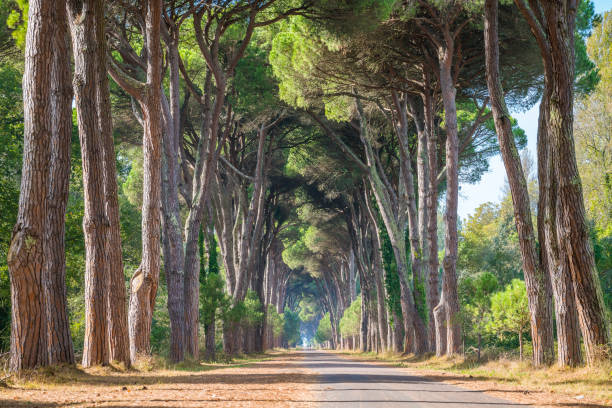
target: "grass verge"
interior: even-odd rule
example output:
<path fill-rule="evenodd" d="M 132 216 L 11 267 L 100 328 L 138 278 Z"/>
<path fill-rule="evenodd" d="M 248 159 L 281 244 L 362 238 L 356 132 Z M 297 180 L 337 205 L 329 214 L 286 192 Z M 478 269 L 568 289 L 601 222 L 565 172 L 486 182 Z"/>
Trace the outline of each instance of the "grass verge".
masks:
<path fill-rule="evenodd" d="M 380 354 L 370 353 L 340 352 L 340 354 L 369 361 L 377 361 L 416 371 L 421 375 L 436 380 L 453 383 L 468 388 L 479 389 L 502 398 L 541 407 L 566 407 L 570 406 L 583 407 L 612 407 L 612 362 L 606 362 L 594 367 L 562 368 L 555 366 L 536 369 L 530 362 L 507 359 L 498 359 L 479 363 L 473 360 L 460 357 L 451 358 L 428 355 L 421 357 L 391 353 Z"/>

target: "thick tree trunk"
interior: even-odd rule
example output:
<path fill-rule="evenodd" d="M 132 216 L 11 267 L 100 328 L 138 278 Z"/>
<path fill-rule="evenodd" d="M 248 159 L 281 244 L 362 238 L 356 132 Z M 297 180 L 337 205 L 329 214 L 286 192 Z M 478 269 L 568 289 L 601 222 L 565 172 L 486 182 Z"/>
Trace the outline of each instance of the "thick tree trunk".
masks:
<path fill-rule="evenodd" d="M 143 195 L 142 218 L 142 260 L 140 266 L 131 279 L 130 286 L 129 323 L 130 353 L 133 362 L 140 355 L 150 354 L 150 336 L 153 312 L 159 279 L 160 265 L 160 213 L 162 118 L 161 93 L 161 60 L 160 29 L 162 4 L 161 0 L 152 0 L 146 3 L 145 34 L 147 49 L 147 82 L 141 107 L 144 125 L 143 144 Z"/>
<path fill-rule="evenodd" d="M 108 278 L 108 265 L 107 236 L 109 223 L 106 214 L 104 190 L 104 172 L 103 147 L 99 132 L 97 97 L 98 69 L 98 47 L 96 35 L 96 14 L 100 0 L 83 1 L 78 4 L 70 3 L 70 16 L 75 69 L 74 86 L 83 169 L 85 212 L 83 222 L 86 253 L 85 288 L 85 334 L 83 356 L 83 363 L 85 367 L 109 362 L 107 338 L 107 323 L 106 294 Z"/>
<path fill-rule="evenodd" d="M 558 199 L 556 192 L 556 180 L 547 134 L 548 92 L 544 92 L 540 105 L 540 112 L 538 132 L 538 182 L 539 186 L 538 219 L 538 234 L 540 246 L 540 265 L 550 273 L 554 298 L 558 345 L 557 361 L 560 366 L 576 366 L 582 362 L 582 356 L 577 311 L 572 280 L 569 268 L 569 261 L 565 252 L 561 254 L 559 250 L 555 225 Z"/>
<path fill-rule="evenodd" d="M 590 364 L 605 357 L 605 348 L 609 346 L 610 337 L 606 323 L 605 313 L 600 284 L 597 274 L 586 221 L 582 187 L 576 161 L 573 133 L 573 86 L 575 73 L 574 60 L 574 33 L 576 7 L 564 2 L 545 2 L 544 10 L 547 20 L 546 31 L 550 42 L 551 64 L 544 67 L 550 76 L 550 95 L 548 116 L 548 134 L 558 185 L 558 202 L 556 216 L 557 237 L 560 251 L 568 254 L 570 270 L 574 286 L 574 290 L 587 361 Z"/>
<path fill-rule="evenodd" d="M 48 209 L 44 242 L 44 270 L 43 274 L 44 298 L 46 303 L 47 327 L 46 331 L 48 338 L 47 348 L 48 362 L 51 365 L 62 363 L 74 364 L 74 356 L 67 310 L 65 277 L 66 271 L 65 246 L 65 215 L 69 192 L 72 127 L 72 92 L 70 60 L 70 40 L 65 5 L 58 1 L 56 5 L 55 32 L 53 38 L 53 48 L 54 52 L 51 70 L 52 135 L 49 186 L 47 197 Z"/>
<path fill-rule="evenodd" d="M 18 216 L 13 232 L 7 261 L 10 273 L 11 293 L 11 327 L 10 370 L 15 371 L 47 364 L 46 346 L 47 347 L 45 302 L 43 295 L 43 270 L 45 222 L 47 218 L 46 200 L 48 192 L 50 150 L 52 143 L 52 116 L 50 100 L 51 86 L 51 72 L 48 68 L 52 62 L 54 14 L 54 3 L 38 0 L 30 0 L 29 5 L 28 25 L 27 29 L 23 86 L 24 114 L 24 138 L 23 163 Z"/>
<path fill-rule="evenodd" d="M 552 294 L 550 278 L 546 270 L 541 267 L 536 249 L 535 237 L 531 214 L 527 182 L 522 168 L 519 154 L 514 142 L 509 112 L 506 106 L 499 71 L 499 49 L 497 12 L 498 8 L 497 0 L 485 0 L 485 41 L 487 80 L 494 120 L 502 157 L 508 178 L 513 203 L 514 215 L 522 258 L 523 268 L 529 303 L 533 349 L 533 361 L 536 366 L 550 364 L 554 358 L 554 339 L 552 327 L 552 311 L 551 302 Z"/>
<path fill-rule="evenodd" d="M 451 356 L 459 352 L 461 343 L 460 326 L 458 319 L 459 305 L 457 291 L 457 283 L 456 268 L 458 245 L 457 220 L 458 196 L 458 152 L 459 148 L 458 139 L 456 102 L 455 104 L 456 91 L 452 76 L 453 40 L 448 30 L 445 34 L 446 47 L 440 47 L 439 53 L 440 73 L 440 84 L 444 106 L 446 133 L 446 177 L 447 183 L 445 223 L 446 227 L 445 242 L 445 254 L 443 264 L 444 273 L 443 277 L 444 307 L 446 315 L 447 331 L 447 345 L 446 349 L 447 355 Z"/>
<path fill-rule="evenodd" d="M 107 74 L 107 55 L 105 31 L 103 2 L 96 2 L 96 37 L 98 45 L 97 86 L 98 123 L 103 152 L 105 209 L 109 225 L 107 238 L 108 252 L 108 287 L 106 291 L 106 303 L 108 318 L 108 343 L 110 360 L 120 362 L 129 367 L 130 363 L 125 276 L 123 270 L 120 227 L 116 162 L 116 158 L 114 145 L 109 84 Z"/>

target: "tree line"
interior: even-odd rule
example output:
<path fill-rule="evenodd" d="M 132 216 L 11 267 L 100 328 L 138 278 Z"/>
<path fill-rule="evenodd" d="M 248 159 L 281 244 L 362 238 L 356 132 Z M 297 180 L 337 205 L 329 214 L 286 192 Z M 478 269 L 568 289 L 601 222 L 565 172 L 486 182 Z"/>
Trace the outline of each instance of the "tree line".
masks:
<path fill-rule="evenodd" d="M 10 280 L 10 319 L 10 366 L 12 370 L 75 362 L 73 338 L 78 337 L 83 367 L 119 362 L 127 366 L 157 349 L 156 341 L 167 341 L 167 357 L 174 363 L 205 352 L 206 358 L 298 344 L 303 337 L 370 350 L 456 355 L 465 337 L 465 311 L 483 314 L 475 295 L 465 298 L 458 272 L 469 251 L 457 218 L 459 181 L 477 181 L 487 168 L 487 159 L 501 151 L 508 179 L 510 208 L 507 229 L 514 237 L 525 287 L 534 364 L 578 365 L 585 359 L 590 364 L 604 357 L 611 336 L 593 246 L 603 242 L 588 224 L 574 143 L 574 96 L 606 92 L 583 44 L 593 18 L 591 2 L 564 2 L 430 1 L 336 2 L 280 0 L 233 1 L 32 0 L 27 3 L 7 1 L 7 26 L 0 31 L 3 75 L 16 85 L 23 70 L 22 98 L 18 86 L 6 93 L 6 107 L 21 106 L 22 117 L 3 108 L 6 168 L 2 178 L 4 208 L 13 210 L 1 225 L 12 237 L 2 244 Z M 529 107 L 540 99 L 536 205 L 519 151 L 527 139 L 510 114 L 509 107 Z M 444 210 L 442 226 L 438 224 L 440 203 Z M 327 324 L 329 334 L 316 332 Z"/>

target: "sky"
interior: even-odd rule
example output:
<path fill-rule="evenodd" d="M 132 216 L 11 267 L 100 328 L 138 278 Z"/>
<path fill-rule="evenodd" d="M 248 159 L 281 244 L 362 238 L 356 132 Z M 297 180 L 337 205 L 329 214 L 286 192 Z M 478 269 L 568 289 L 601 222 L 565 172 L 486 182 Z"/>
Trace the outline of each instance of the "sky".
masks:
<path fill-rule="evenodd" d="M 499 202 L 503 195 L 502 190 L 506 182 L 506 178 L 505 171 L 501 157 L 498 155 L 490 159 L 489 164 L 489 171 L 482 175 L 480 182 L 471 185 L 466 183 L 460 183 L 458 214 L 460 219 L 465 219 L 468 215 L 472 214 L 477 207 L 486 202 Z M 527 148 L 531 156 L 535 159 L 536 151 L 537 128 L 539 109 L 539 102 L 526 112 L 512 112 L 513 117 L 517 119 L 519 126 L 526 132 L 528 139 Z M 612 0 L 594 0 L 595 9 L 596 13 L 601 14 L 612 9 Z"/>

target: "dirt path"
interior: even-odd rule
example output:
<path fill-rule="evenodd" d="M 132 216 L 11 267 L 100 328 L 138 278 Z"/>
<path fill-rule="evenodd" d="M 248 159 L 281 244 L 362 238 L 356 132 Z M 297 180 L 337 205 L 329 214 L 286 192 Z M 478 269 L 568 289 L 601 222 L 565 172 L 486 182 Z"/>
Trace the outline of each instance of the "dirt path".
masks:
<path fill-rule="evenodd" d="M 207 371 L 157 371 L 146 373 L 135 372 L 123 373 L 82 371 L 75 382 L 61 383 L 27 383 L 21 388 L 0 388 L 0 407 L 36 407 L 40 408 L 71 407 L 218 407 L 308 407 L 317 406 L 312 401 L 310 390 L 316 385 L 317 376 L 300 365 L 301 356 L 297 354 L 276 355 L 273 359 L 239 367 L 218 369 Z M 70 378 L 58 379 L 58 381 L 75 381 Z"/>

